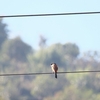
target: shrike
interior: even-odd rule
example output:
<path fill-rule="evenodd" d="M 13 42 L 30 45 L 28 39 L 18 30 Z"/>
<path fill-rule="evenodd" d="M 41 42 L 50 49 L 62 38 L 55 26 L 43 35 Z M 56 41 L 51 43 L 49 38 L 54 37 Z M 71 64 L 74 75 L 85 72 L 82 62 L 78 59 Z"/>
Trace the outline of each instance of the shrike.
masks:
<path fill-rule="evenodd" d="M 57 78 L 57 75 L 58 67 L 56 63 L 51 63 L 51 68 L 53 72 L 54 74 L 55 72 L 55 78 Z"/>

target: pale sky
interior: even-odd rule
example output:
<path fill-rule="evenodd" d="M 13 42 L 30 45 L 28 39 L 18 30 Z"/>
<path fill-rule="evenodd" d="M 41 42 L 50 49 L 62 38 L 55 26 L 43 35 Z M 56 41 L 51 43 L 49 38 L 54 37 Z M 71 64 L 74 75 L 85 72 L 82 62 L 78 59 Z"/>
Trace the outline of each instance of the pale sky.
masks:
<path fill-rule="evenodd" d="M 42 34 L 48 39 L 47 44 L 48 45 L 50 45 L 54 43 L 63 43 L 63 44 L 68 42 L 75 43 L 79 46 L 81 52 L 84 52 L 90 50 L 95 50 L 100 51 L 100 45 L 99 47 L 100 39 L 100 14 L 97 14 L 93 15 L 84 15 L 66 16 L 62 16 L 42 17 L 37 17 L 17 18 L 4 18 L 4 22 L 8 24 L 8 29 L 10 30 L 9 34 L 10 38 L 13 38 L 17 36 L 20 36 L 24 42 L 28 43 L 30 45 L 34 48 L 36 48 L 38 47 L 39 35 Z M 52 13 L 60 13 L 75 12 L 96 11 L 100 11 L 100 0 L 1 0 L 0 3 L 0 15 L 4 15 L 21 14 L 33 14 Z"/>

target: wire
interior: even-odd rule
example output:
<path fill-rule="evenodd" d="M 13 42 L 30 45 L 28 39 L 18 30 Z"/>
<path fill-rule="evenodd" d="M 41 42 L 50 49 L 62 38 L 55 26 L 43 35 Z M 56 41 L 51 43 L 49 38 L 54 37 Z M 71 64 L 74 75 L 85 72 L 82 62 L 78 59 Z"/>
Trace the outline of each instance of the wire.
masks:
<path fill-rule="evenodd" d="M 29 14 L 15 15 L 8 15 L 0 16 L 0 18 L 4 18 L 5 16 L 5 18 L 10 17 L 33 17 L 46 16 L 56 16 L 69 15 L 77 15 L 90 14 L 100 14 L 100 11 L 95 11 L 97 12 L 79 12 L 65 13 L 59 13 L 45 14 Z"/>
<path fill-rule="evenodd" d="M 53 73 L 49 73 L 51 72 L 47 73 L 27 73 L 15 74 L 0 74 L 0 76 L 12 76 L 25 75 L 36 75 L 49 74 L 55 74 Z M 100 72 L 100 70 L 96 71 L 79 71 L 67 72 L 58 72 L 57 74 L 72 73 L 87 73 Z"/>

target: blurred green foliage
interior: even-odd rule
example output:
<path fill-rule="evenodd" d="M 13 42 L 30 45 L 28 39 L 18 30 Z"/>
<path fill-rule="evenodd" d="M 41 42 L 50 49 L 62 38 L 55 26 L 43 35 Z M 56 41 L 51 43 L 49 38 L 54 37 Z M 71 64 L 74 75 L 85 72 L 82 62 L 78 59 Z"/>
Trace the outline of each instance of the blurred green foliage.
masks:
<path fill-rule="evenodd" d="M 38 50 L 34 50 L 31 46 L 22 41 L 20 37 L 18 37 L 11 39 L 7 38 L 7 32 L 6 25 L 1 18 L 0 23 L 0 70 L 0 74 L 5 73 L 25 73 L 34 72 L 32 73 L 41 72 L 52 72 L 50 66 L 51 63 L 53 62 L 57 63 L 58 67 L 59 67 L 59 71 L 64 71 L 93 70 L 100 70 L 100 60 L 99 62 L 100 57 L 99 52 L 96 51 L 92 52 L 89 51 L 80 56 L 80 54 L 79 47 L 75 44 L 71 43 L 67 43 L 63 44 L 57 43 L 50 46 L 43 47 Z M 53 73 L 52 75 L 46 74 L 48 75 L 43 75 L 23 76 L 12 76 L 0 77 L 0 100 L 100 100 L 100 87 L 99 89 L 100 83 L 100 73 L 80 73 L 82 74 L 76 73 L 68 73 L 64 74 L 58 74 L 58 78 L 56 79 L 55 80 Z"/>

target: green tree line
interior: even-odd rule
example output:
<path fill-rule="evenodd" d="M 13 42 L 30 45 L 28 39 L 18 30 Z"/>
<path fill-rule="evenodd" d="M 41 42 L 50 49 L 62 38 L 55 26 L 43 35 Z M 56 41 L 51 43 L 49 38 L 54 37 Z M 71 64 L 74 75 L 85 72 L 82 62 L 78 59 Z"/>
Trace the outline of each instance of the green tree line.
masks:
<path fill-rule="evenodd" d="M 71 43 L 64 43 L 66 44 L 56 43 L 45 47 L 44 43 L 48 40 L 42 38 L 40 42 L 39 41 L 40 49 L 36 50 L 26 43 L 19 37 L 14 37 L 16 38 L 10 39 L 8 37 L 10 32 L 7 28 L 7 24 L 3 22 L 3 19 L 0 19 L 0 74 L 13 73 L 25 73 L 34 72 L 32 73 L 41 72 L 52 72 L 51 69 L 50 64 L 53 62 L 57 63 L 58 67 L 59 67 L 59 71 L 78 71 L 82 70 L 83 71 L 96 70 L 100 70 L 100 63 L 99 58 L 100 60 L 100 55 L 98 51 L 92 51 L 94 52 L 88 51 L 83 54 L 80 54 L 80 52 L 79 48 L 77 44 Z M 100 73 L 71 73 L 68 73 L 64 74 L 58 74 L 58 78 L 56 80 L 53 74 L 26 76 L 28 75 L 22 76 L 8 76 L 4 77 L 4 76 L 0 77 L 0 100 L 100 100 L 100 87 L 99 89 L 100 83 Z"/>

